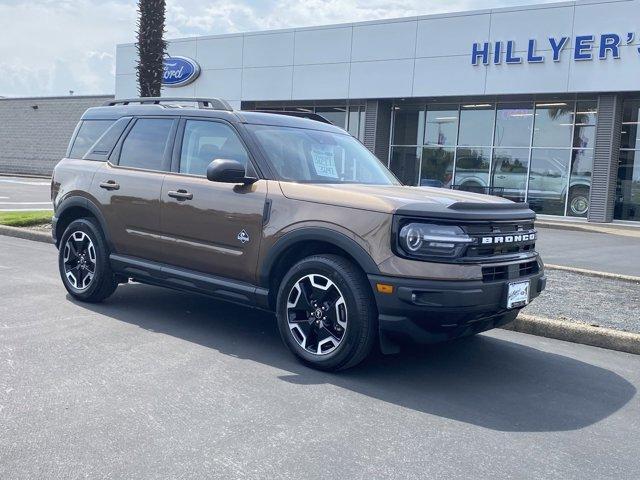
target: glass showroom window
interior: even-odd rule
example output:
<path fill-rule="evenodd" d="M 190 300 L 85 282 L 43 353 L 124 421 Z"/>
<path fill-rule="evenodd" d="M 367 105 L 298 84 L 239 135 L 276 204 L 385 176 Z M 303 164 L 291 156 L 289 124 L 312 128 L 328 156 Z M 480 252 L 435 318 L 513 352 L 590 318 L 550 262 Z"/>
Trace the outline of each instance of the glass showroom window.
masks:
<path fill-rule="evenodd" d="M 614 219 L 627 220 L 640 220 L 640 131 L 638 127 L 640 123 L 640 100 L 636 99 L 626 100 L 623 107 L 623 117 L 621 147 L 618 172 L 616 202 L 614 214 Z"/>
<path fill-rule="evenodd" d="M 346 111 L 346 107 L 316 107 L 314 112 L 322 116 L 333 124 L 341 128 L 346 128 L 347 118 Z"/>
<path fill-rule="evenodd" d="M 333 124 L 348 131 L 352 135 L 357 138 L 363 143 L 364 139 L 365 107 L 362 105 L 348 106 L 316 107 L 312 105 L 291 105 L 287 106 L 279 105 L 257 105 L 255 109 L 263 111 L 298 111 L 303 112 L 316 113 L 322 116 Z"/>
<path fill-rule="evenodd" d="M 454 180 L 454 188 L 481 193 L 490 193 L 490 171 L 491 149 L 493 142 L 495 111 L 494 105 L 481 103 L 482 104 L 461 104 L 460 112 L 458 146 L 456 153 Z"/>
<path fill-rule="evenodd" d="M 535 105 L 534 125 L 531 160 L 528 182 L 527 200 L 533 209 L 539 213 L 557 215 L 586 216 L 588 212 L 593 162 L 593 152 L 597 111 L 596 101 L 578 101 L 576 102 L 540 102 Z"/>
<path fill-rule="evenodd" d="M 455 146 L 457 142 L 459 109 L 457 105 L 428 105 L 426 114 L 425 146 L 422 151 L 420 181 L 418 185 L 446 188 L 451 188 L 453 179 L 455 156 Z"/>
<path fill-rule="evenodd" d="M 495 148 L 493 152 L 491 171 L 491 193 L 505 197 L 515 201 L 523 202 L 526 198 L 527 175 L 529 167 L 530 147 L 533 128 L 533 120 L 534 116 L 533 103 L 505 103 L 497 105 L 494 139 Z"/>
<path fill-rule="evenodd" d="M 390 150 L 389 166 L 393 173 L 406 185 L 417 185 L 420 174 L 421 148 L 424 139 L 425 117 L 425 106 L 394 106 L 393 117 L 392 146 Z"/>
<path fill-rule="evenodd" d="M 411 147 L 401 146 L 395 146 L 391 148 L 390 155 L 390 161 L 389 166 L 392 171 L 404 185 L 416 185 L 418 179 L 420 168 L 421 148 L 416 146 Z"/>
<path fill-rule="evenodd" d="M 491 103 L 404 105 L 394 107 L 393 126 L 389 166 L 405 184 L 459 189 L 498 195 L 520 202 L 527 201 L 539 213 L 558 215 L 586 216 L 588 212 L 593 160 L 597 111 L 597 103 L 591 100 L 563 101 L 554 100 L 546 102 L 502 102 L 495 105 Z M 640 104 L 639 100 L 634 112 L 636 125 Z M 636 139 L 635 127 L 631 136 Z"/>

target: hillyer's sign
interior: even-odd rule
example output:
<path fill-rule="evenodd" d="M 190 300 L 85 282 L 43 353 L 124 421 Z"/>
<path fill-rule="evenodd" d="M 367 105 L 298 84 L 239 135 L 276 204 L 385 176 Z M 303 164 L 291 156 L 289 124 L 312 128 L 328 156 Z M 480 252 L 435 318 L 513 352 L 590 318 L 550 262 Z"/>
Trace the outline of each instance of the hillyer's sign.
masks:
<path fill-rule="evenodd" d="M 196 61 L 187 57 L 177 56 L 164 58 L 163 67 L 163 72 L 162 85 L 170 87 L 178 87 L 186 85 L 194 81 L 200 75 L 200 68 Z"/>
<path fill-rule="evenodd" d="M 474 43 L 472 47 L 471 59 L 473 65 L 507 64 L 536 63 L 544 63 L 549 57 L 555 62 L 560 62 L 562 52 L 569 48 L 571 38 L 567 36 L 557 38 L 551 37 L 539 45 L 536 39 L 530 39 L 525 53 L 522 46 L 518 46 L 523 51 L 519 53 L 514 40 L 503 41 Z M 573 61 L 589 61 L 597 57 L 600 61 L 608 58 L 621 59 L 621 46 L 630 45 L 634 42 L 635 32 L 630 32 L 623 36 L 613 33 L 608 33 L 600 35 L 597 43 L 595 35 L 583 35 L 575 37 L 571 48 Z M 640 54 L 640 46 L 635 49 Z"/>

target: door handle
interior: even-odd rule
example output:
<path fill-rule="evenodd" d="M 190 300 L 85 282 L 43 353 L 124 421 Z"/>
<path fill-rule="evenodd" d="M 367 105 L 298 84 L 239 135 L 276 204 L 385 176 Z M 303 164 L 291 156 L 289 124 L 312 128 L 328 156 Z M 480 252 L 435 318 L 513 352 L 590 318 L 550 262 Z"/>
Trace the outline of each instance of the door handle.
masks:
<path fill-rule="evenodd" d="M 120 188 L 119 184 L 112 180 L 108 180 L 108 181 L 100 183 L 99 186 L 104 189 L 109 190 L 117 190 Z"/>
<path fill-rule="evenodd" d="M 168 196 L 174 198 L 178 200 L 190 200 L 193 198 L 193 194 L 183 189 L 179 189 L 181 190 L 174 191 L 170 191 L 168 192 Z"/>
<path fill-rule="evenodd" d="M 501 179 L 505 179 L 507 177 L 504 175 L 500 175 L 495 178 Z"/>

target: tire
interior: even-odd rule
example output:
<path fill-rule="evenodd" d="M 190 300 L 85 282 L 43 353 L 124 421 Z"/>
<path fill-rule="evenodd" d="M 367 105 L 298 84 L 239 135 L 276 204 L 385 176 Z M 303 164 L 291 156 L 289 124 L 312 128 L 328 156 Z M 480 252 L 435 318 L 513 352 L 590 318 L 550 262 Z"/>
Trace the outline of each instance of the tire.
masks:
<path fill-rule="evenodd" d="M 278 291 L 276 312 L 279 330 L 283 341 L 298 359 L 307 366 L 324 371 L 333 371 L 350 368 L 362 362 L 370 353 L 377 337 L 377 311 L 371 289 L 365 275 L 353 263 L 337 255 L 316 255 L 305 258 L 292 267 L 285 276 Z"/>
<path fill-rule="evenodd" d="M 59 269 L 63 284 L 71 296 L 80 301 L 94 303 L 101 302 L 113 294 L 118 284 L 109 264 L 109 252 L 104 237 L 98 224 L 91 218 L 81 218 L 70 223 L 61 237 L 58 259 Z"/>
<path fill-rule="evenodd" d="M 588 213 L 589 205 L 589 189 L 582 187 L 575 187 L 571 189 L 569 194 L 568 211 L 569 215 L 577 217 L 586 217 Z"/>

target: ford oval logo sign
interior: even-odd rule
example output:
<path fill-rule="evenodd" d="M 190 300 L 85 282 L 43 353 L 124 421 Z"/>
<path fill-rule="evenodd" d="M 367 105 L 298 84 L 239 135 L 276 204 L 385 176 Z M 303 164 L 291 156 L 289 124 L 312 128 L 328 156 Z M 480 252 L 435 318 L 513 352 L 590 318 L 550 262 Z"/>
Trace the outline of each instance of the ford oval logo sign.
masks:
<path fill-rule="evenodd" d="M 195 61 L 189 58 L 180 56 L 166 57 L 163 63 L 163 74 L 162 85 L 169 87 L 178 87 L 186 85 L 194 81 L 200 75 L 200 67 Z"/>

